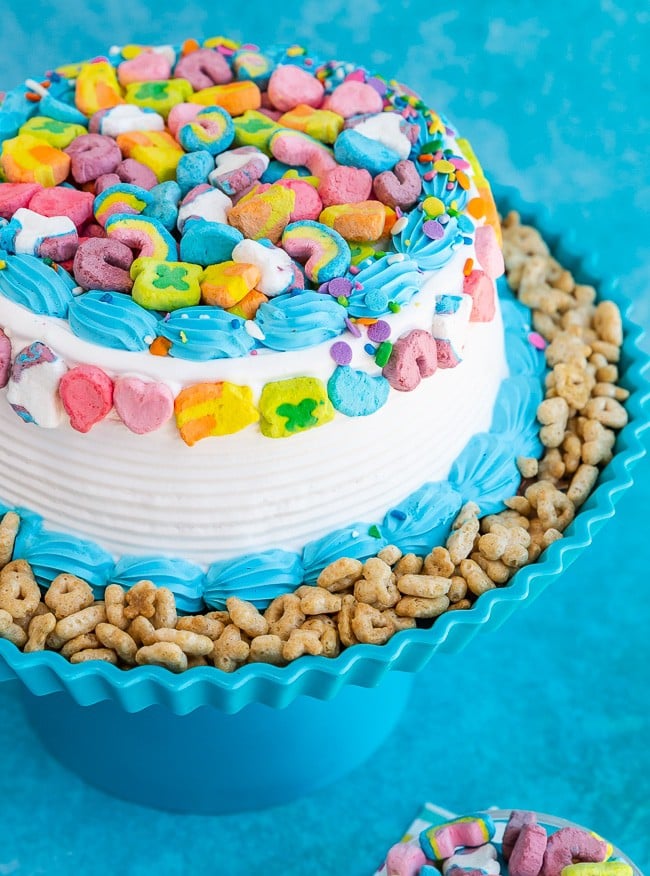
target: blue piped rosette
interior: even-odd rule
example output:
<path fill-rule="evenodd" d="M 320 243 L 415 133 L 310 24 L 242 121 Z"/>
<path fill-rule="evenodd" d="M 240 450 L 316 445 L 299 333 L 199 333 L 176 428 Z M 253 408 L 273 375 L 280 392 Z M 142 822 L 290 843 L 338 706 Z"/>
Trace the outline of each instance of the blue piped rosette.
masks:
<path fill-rule="evenodd" d="M 643 438 L 649 425 L 650 387 L 647 356 L 638 345 L 644 331 L 630 320 L 628 303 L 617 290 L 616 282 L 599 279 L 596 260 L 581 261 L 571 254 L 573 241 L 569 235 L 556 255 L 585 281 L 597 283 L 601 297 L 614 299 L 623 311 L 625 336 L 620 369 L 624 384 L 631 394 L 626 405 L 630 423 L 618 434 L 615 456 L 601 474 L 599 482 L 562 539 L 552 544 L 537 562 L 519 570 L 507 585 L 482 594 L 470 611 L 444 613 L 430 628 L 399 631 L 385 646 L 355 645 L 334 659 L 307 656 L 284 668 L 261 663 L 246 665 L 230 675 L 204 666 L 177 676 L 160 667 L 147 666 L 124 672 L 101 661 L 74 666 L 58 654 L 47 651 L 24 654 L 6 640 L 0 640 L 0 680 L 18 678 L 35 696 L 65 691 L 81 706 L 109 700 L 132 713 L 161 703 L 180 716 L 207 704 L 232 714 L 255 702 L 282 709 L 302 695 L 329 700 L 347 684 L 375 688 L 391 670 L 416 673 L 437 653 L 459 652 L 482 629 L 497 629 L 518 606 L 536 597 L 587 548 L 604 522 L 613 515 L 616 502 L 633 485 L 632 468 L 646 453 Z M 529 394 L 541 393 L 542 368 L 539 355 L 527 343 L 518 343 L 527 324 L 527 311 L 507 296 L 502 301 L 511 373 L 509 395 L 521 403 L 496 407 L 491 432 L 471 440 L 480 442 L 480 454 L 465 449 L 455 464 L 448 486 L 426 485 L 386 515 L 373 535 L 363 525 L 334 533 L 303 551 L 302 566 L 308 580 L 338 553 L 356 547 L 357 556 L 370 556 L 391 540 L 421 551 L 424 530 L 430 539 L 429 501 L 435 501 L 441 538 L 459 503 L 472 497 L 472 485 L 477 477 L 485 478 L 481 490 L 482 512 L 500 505 L 496 494 L 490 495 L 490 474 L 494 465 L 492 434 L 502 443 L 512 443 L 510 456 L 539 452 L 531 411 L 536 403 Z M 257 599 L 265 599 L 263 576 L 265 569 L 279 571 L 289 581 L 297 559 L 258 556 L 247 571 Z M 50 533 L 50 541 L 29 541 L 39 523 L 31 520 L 22 535 L 39 574 L 49 578 L 57 534 Z M 519 203 L 517 194 L 507 189 L 499 199 L 504 210 L 513 208 L 542 229 L 551 227 L 545 216 Z M 202 585 L 220 605 L 228 590 L 228 574 L 215 563 Z M 119 577 L 125 585 L 149 571 L 123 562 Z M 187 583 L 192 581 L 191 570 L 184 570 Z M 100 560 L 89 554 L 89 565 Z"/>

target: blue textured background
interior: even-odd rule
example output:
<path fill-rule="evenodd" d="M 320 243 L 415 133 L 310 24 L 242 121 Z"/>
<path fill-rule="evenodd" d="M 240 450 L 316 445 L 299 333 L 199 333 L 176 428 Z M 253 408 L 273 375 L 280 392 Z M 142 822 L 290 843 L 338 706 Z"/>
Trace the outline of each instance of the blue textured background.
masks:
<path fill-rule="evenodd" d="M 436 658 L 418 679 L 411 707 L 393 737 L 368 764 L 331 788 L 270 812 L 219 818 L 167 816 L 114 801 L 84 786 L 45 755 L 22 719 L 15 686 L 0 686 L 0 874 L 62 876 L 99 867 L 131 876 L 217 873 L 298 876 L 310 871 L 345 876 L 368 874 L 426 798 L 460 811 L 492 805 L 538 808 L 590 825 L 623 848 L 644 869 L 650 869 L 649 737 L 650 593 L 647 570 L 650 557 L 645 510 L 650 502 L 650 463 L 636 468 L 637 487 L 622 499 L 616 517 L 598 537 L 595 546 L 527 610 L 518 611 L 498 634 L 480 636 L 460 655 Z M 647 160 L 649 72 L 643 57 L 650 49 L 648 8 L 641 3 L 585 0 L 510 1 L 488 8 L 481 0 L 438 6 L 419 0 L 392 4 L 381 0 L 308 0 L 302 3 L 242 3 L 185 2 L 181 9 L 166 0 L 96 0 L 92 3 L 36 0 L 10 8 L 4 2 L 0 19 L 0 89 L 57 63 L 100 53 L 109 42 L 172 41 L 175 34 L 205 36 L 222 33 L 252 42 L 304 42 L 322 56 L 350 58 L 409 83 L 436 107 L 445 110 L 472 141 L 489 174 L 501 183 L 517 187 L 527 201 L 546 204 L 558 231 L 574 228 L 581 250 L 599 253 L 603 272 L 618 274 L 624 291 L 634 300 L 637 321 L 648 323 L 650 308 L 648 210 L 650 183 Z"/>

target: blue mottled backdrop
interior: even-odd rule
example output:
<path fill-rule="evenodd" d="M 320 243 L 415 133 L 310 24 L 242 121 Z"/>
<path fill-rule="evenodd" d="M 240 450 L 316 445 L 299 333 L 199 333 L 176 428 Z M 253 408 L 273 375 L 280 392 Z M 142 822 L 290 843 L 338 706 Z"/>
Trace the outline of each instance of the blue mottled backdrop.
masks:
<path fill-rule="evenodd" d="M 88 788 L 45 755 L 23 722 L 14 686 L 0 686 L 0 874 L 63 876 L 98 869 L 134 876 L 219 873 L 300 876 L 308 872 L 354 876 L 368 874 L 426 797 L 458 811 L 496 804 L 535 808 L 584 822 L 619 844 L 644 869 L 650 869 L 649 620 L 647 509 L 650 498 L 650 464 L 636 468 L 637 488 L 622 499 L 617 514 L 587 553 L 529 609 L 519 611 L 498 634 L 480 636 L 461 655 L 436 658 L 418 680 L 411 708 L 393 737 L 370 762 L 333 787 L 273 811 L 221 818 L 167 816 L 118 802 Z M 100 53 L 108 44 L 224 34 L 250 42 L 304 42 L 322 56 L 352 59 L 408 83 L 435 107 L 444 110 L 472 141 L 489 174 L 500 183 L 515 186 L 529 202 L 546 205 L 558 234 L 573 229 L 581 251 L 598 253 L 603 272 L 618 275 L 640 322 L 647 323 L 650 309 L 648 126 L 650 10 L 635 0 L 520 0 L 489 5 L 479 0 L 442 4 L 411 0 L 391 4 L 384 0 L 216 3 L 157 0 L 34 0 L 13 4 L 3 0 L 0 11 L 0 90 L 61 62 Z M 184 739 L 171 756 L 182 757 Z"/>

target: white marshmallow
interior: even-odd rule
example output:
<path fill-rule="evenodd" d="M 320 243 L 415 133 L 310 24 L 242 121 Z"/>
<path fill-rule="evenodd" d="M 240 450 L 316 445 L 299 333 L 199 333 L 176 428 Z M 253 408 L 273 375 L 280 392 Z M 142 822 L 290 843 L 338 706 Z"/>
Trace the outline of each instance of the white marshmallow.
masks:
<path fill-rule="evenodd" d="M 232 261 L 255 265 L 261 271 L 262 277 L 257 287 L 259 291 L 269 297 L 273 297 L 287 290 L 293 281 L 294 277 L 291 258 L 284 250 L 274 246 L 268 247 L 256 241 L 247 238 L 234 247 L 232 255 Z"/>
<path fill-rule="evenodd" d="M 354 130 L 371 139 L 379 142 L 399 155 L 401 160 L 407 159 L 411 151 L 412 145 L 408 137 L 402 130 L 404 120 L 400 114 L 388 112 L 383 112 L 372 116 L 356 125 Z"/>
<path fill-rule="evenodd" d="M 178 229 L 182 232 L 186 221 L 191 217 L 200 217 L 212 222 L 227 224 L 227 215 L 232 206 L 230 198 L 218 189 L 210 189 L 183 201 L 179 209 L 177 224 Z"/>

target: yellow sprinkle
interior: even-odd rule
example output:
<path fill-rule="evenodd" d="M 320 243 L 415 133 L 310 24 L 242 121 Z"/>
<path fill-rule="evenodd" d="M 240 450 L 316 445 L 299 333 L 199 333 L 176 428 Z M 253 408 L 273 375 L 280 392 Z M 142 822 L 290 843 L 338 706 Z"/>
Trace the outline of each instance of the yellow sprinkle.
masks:
<path fill-rule="evenodd" d="M 445 206 L 441 199 L 431 196 L 423 200 L 422 208 L 429 218 L 435 218 L 445 213 Z"/>
<path fill-rule="evenodd" d="M 187 343 L 187 337 L 185 332 L 181 330 L 179 334 L 180 338 L 183 343 Z"/>
<path fill-rule="evenodd" d="M 6 267 L 6 261 L 2 260 L 0 260 L 0 270 L 4 270 Z"/>
<path fill-rule="evenodd" d="M 455 170 L 454 166 L 450 162 L 443 159 L 440 159 L 434 163 L 434 168 L 437 172 L 444 173 L 451 173 Z"/>

